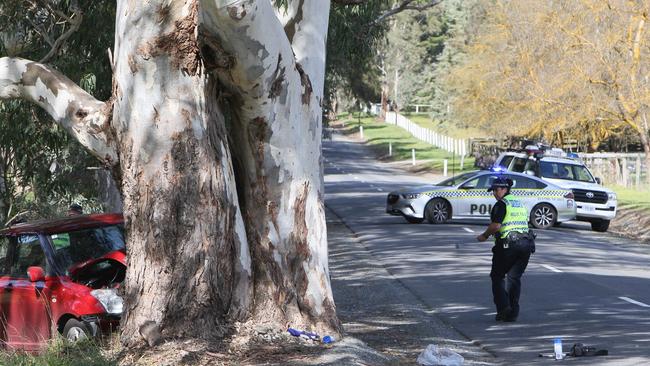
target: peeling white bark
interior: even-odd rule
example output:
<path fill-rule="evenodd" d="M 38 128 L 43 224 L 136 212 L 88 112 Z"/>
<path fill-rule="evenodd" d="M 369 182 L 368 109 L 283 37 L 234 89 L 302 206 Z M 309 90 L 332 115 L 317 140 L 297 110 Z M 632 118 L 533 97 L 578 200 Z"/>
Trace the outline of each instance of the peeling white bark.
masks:
<path fill-rule="evenodd" d="M 248 224 L 260 235 L 259 246 L 251 247 L 264 255 L 273 257 L 273 268 L 263 263 L 256 264 L 261 267 L 263 286 L 256 286 L 256 292 L 270 291 L 266 296 L 256 293 L 257 308 L 263 307 L 267 315 L 280 305 L 280 311 L 292 324 L 330 331 L 336 322 L 327 265 L 327 241 L 322 196 L 323 187 L 321 169 L 321 111 L 325 66 L 325 46 L 329 1 L 291 1 L 286 15 L 273 9 L 268 0 L 241 0 L 222 8 L 215 0 L 202 0 L 201 26 L 219 39 L 221 46 L 237 61 L 227 74 L 221 73 L 221 80 L 237 94 L 240 138 L 238 145 L 240 157 L 245 160 L 247 179 L 250 183 L 246 211 L 249 216 Z M 283 305 L 272 302 L 274 296 L 289 296 L 296 295 L 292 302 Z M 292 31 L 286 30 L 289 23 Z"/>
<path fill-rule="evenodd" d="M 110 132 L 110 106 L 103 102 L 97 100 L 62 74 L 45 65 L 27 59 L 3 57 L 0 61 L 0 99 L 7 99 L 20 98 L 35 103 L 48 112 L 53 119 L 79 140 L 82 145 L 107 165 L 116 165 L 118 161 L 115 142 Z"/>

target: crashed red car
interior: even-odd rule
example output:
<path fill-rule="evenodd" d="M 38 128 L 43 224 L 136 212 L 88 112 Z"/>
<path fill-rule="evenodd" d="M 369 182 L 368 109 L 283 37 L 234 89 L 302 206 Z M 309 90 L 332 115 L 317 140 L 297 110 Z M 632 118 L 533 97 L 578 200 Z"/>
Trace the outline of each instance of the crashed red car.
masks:
<path fill-rule="evenodd" d="M 96 336 L 117 326 L 122 312 L 123 303 L 118 291 L 126 272 L 126 257 L 122 214 L 92 214 L 18 224 L 0 231 L 0 341 L 7 349 L 39 350 L 57 333 L 70 340 Z"/>

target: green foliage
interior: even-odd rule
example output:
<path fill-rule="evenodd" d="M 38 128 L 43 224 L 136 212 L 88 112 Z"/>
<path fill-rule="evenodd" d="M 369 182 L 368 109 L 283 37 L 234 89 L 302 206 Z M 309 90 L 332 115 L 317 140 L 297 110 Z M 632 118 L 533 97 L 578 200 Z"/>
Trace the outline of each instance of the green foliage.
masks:
<path fill-rule="evenodd" d="M 0 184 L 0 217 L 3 221 L 19 212 L 28 211 L 31 218 L 53 216 L 62 213 L 72 201 L 83 203 L 85 208 L 99 207 L 94 198 L 97 193 L 94 189 L 94 172 L 85 169 L 96 164 L 96 160 L 89 155 L 75 139 L 54 123 L 48 115 L 38 107 L 19 100 L 0 101 L 0 178 L 4 184 Z M 83 12 L 82 28 L 66 39 L 59 52 L 47 62 L 99 99 L 106 99 L 111 95 L 112 75 L 106 51 L 113 42 L 114 30 L 115 2 L 79 1 L 79 9 L 74 1 L 49 1 L 36 3 L 19 1 L 3 2 L 0 6 L 0 57 L 7 55 L 39 60 L 48 54 L 54 41 L 70 29 L 70 20 Z M 91 24 L 94 31 L 84 31 L 83 26 L 87 29 Z"/>
<path fill-rule="evenodd" d="M 4 352 L 0 353 L 0 364 L 4 365 L 23 366 L 114 366 L 119 365 L 115 359 L 106 356 L 99 345 L 90 341 L 71 343 L 65 341 L 61 339 L 57 339 L 51 343 L 44 353 L 34 355 L 22 353 L 14 353 Z"/>
<path fill-rule="evenodd" d="M 326 78 L 326 95 L 330 96 L 334 95 L 336 90 L 347 89 L 356 98 L 363 101 L 377 100 L 380 94 L 379 81 L 380 73 L 374 62 L 378 45 L 383 41 L 387 26 L 385 22 L 373 25 L 373 21 L 387 9 L 386 1 L 370 0 L 362 4 L 353 6 L 342 6 L 332 5 L 330 12 L 327 49 Z"/>

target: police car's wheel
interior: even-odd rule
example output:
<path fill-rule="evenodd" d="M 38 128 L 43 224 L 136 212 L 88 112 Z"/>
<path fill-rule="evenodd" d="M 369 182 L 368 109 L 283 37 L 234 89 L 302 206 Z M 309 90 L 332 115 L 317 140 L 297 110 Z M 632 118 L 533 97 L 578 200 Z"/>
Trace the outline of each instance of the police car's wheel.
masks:
<path fill-rule="evenodd" d="M 434 224 L 440 224 L 446 222 L 450 217 L 450 207 L 449 203 L 445 200 L 440 198 L 436 198 L 428 202 L 425 208 L 425 217 L 429 223 Z"/>
<path fill-rule="evenodd" d="M 557 214 L 554 208 L 550 205 L 543 203 L 534 207 L 531 213 L 530 221 L 535 228 L 540 229 L 546 229 L 552 227 L 555 223 L 557 219 Z"/>
<path fill-rule="evenodd" d="M 419 218 L 407 216 L 404 216 L 404 217 L 408 223 L 415 224 L 419 224 L 423 222 L 424 220 L 423 218 Z"/>

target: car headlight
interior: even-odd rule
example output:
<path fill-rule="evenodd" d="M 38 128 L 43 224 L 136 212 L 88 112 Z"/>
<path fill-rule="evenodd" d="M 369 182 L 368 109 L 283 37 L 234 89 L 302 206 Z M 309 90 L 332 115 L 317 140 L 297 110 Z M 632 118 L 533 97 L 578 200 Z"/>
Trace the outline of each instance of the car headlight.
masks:
<path fill-rule="evenodd" d="M 123 313 L 123 300 L 117 293 L 115 289 L 97 289 L 90 291 L 91 295 L 97 299 L 102 305 L 108 314 L 118 315 Z"/>
<path fill-rule="evenodd" d="M 616 193 L 611 192 L 613 193 L 608 193 L 608 200 L 617 200 L 617 196 Z"/>
<path fill-rule="evenodd" d="M 416 199 L 421 195 L 418 193 L 408 193 L 406 194 L 402 194 L 403 198 L 406 199 Z"/>

